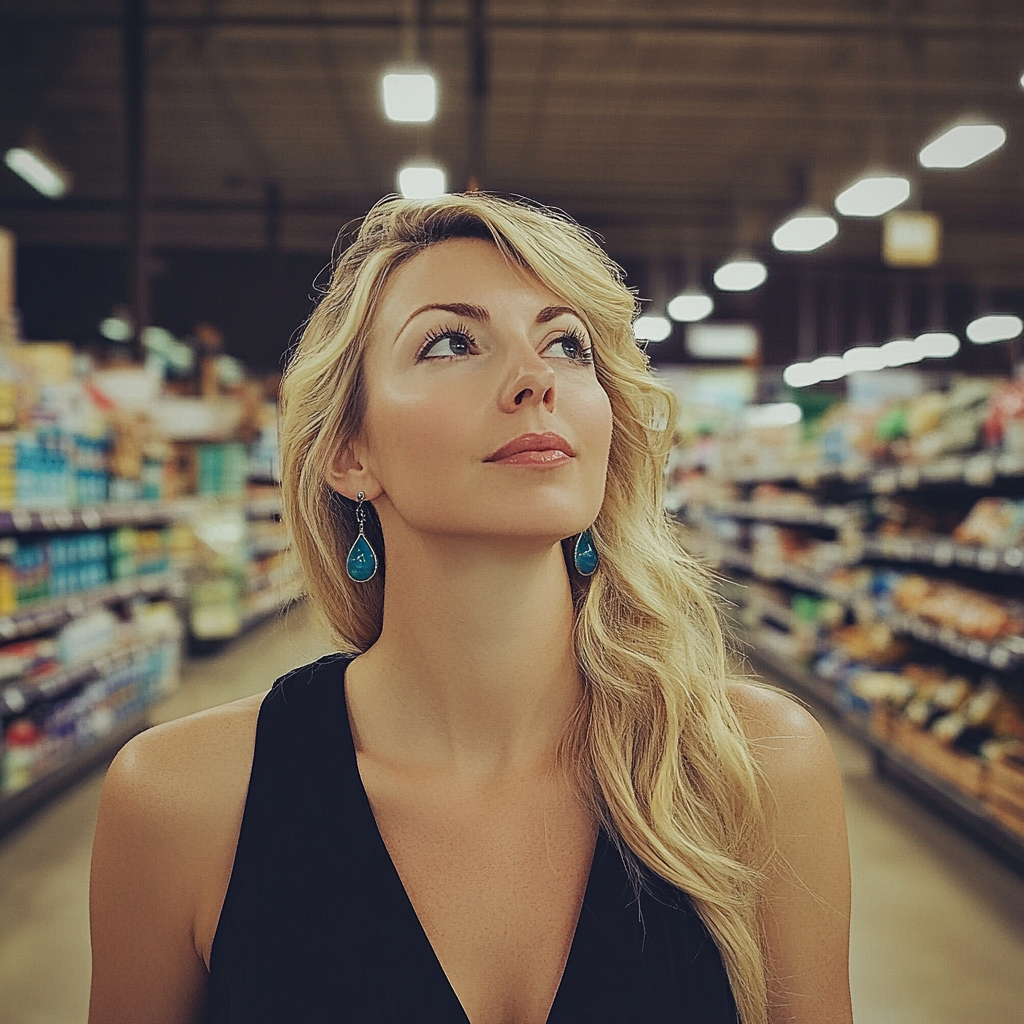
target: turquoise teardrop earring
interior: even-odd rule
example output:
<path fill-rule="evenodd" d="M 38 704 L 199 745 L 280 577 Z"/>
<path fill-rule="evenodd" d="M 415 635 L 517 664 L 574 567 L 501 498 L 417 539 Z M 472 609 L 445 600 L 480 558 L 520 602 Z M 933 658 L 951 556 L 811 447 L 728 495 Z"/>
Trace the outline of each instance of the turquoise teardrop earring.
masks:
<path fill-rule="evenodd" d="M 576 569 L 581 575 L 589 577 L 593 574 L 598 566 L 599 558 L 589 528 L 581 533 L 577 539 L 574 550 L 574 561 Z"/>
<path fill-rule="evenodd" d="M 365 536 L 365 527 L 366 513 L 363 506 L 365 501 L 364 492 L 359 491 L 357 497 L 356 517 L 358 525 L 358 534 L 349 551 L 346 561 L 346 570 L 349 577 L 354 581 L 360 583 L 366 582 L 374 576 L 377 570 L 377 557 L 372 547 Z"/>

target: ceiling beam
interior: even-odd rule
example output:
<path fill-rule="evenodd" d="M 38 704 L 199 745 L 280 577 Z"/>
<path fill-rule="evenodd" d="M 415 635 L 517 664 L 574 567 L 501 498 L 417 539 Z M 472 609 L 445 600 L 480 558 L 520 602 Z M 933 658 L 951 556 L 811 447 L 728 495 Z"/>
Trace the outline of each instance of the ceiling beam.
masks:
<path fill-rule="evenodd" d="M 938 38 L 989 37 L 1003 35 L 1024 36 L 1024 18 L 960 19 L 905 16 L 896 21 L 886 17 L 831 16 L 809 17 L 777 16 L 757 18 L 724 16 L 663 16 L 653 17 L 588 15 L 563 17 L 537 17 L 489 15 L 486 22 L 487 31 L 522 31 L 537 32 L 681 34 L 870 37 L 904 36 Z M 211 14 L 207 15 L 153 15 L 149 21 L 152 28 L 192 30 L 207 29 L 320 30 L 326 29 L 403 30 L 406 21 L 400 14 L 278 15 Z M 39 14 L 19 13 L 0 16 L 0 25 L 50 28 L 58 26 L 89 28 L 118 28 L 120 23 L 116 16 L 93 14 Z M 431 16 L 432 28 L 468 29 L 472 23 L 472 14 Z"/>

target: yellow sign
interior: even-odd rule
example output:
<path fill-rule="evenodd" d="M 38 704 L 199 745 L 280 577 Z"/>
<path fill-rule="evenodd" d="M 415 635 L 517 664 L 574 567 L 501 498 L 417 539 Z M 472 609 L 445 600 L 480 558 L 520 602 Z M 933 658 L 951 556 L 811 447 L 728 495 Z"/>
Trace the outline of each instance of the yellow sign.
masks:
<path fill-rule="evenodd" d="M 942 225 L 940 217 L 935 213 L 916 211 L 895 211 L 885 215 L 883 227 L 883 260 L 887 265 L 895 267 L 932 267 L 938 263 L 941 255 Z"/>

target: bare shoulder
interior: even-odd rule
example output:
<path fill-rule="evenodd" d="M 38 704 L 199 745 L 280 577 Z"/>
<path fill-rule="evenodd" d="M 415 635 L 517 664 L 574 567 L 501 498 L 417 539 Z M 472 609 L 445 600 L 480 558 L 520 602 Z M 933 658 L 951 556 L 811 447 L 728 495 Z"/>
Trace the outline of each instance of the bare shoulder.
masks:
<path fill-rule="evenodd" d="M 132 785 L 167 785 L 193 775 L 207 777 L 244 768 L 247 775 L 260 707 L 267 691 L 157 725 L 137 735 L 122 747 L 111 766 L 110 772 L 118 783 Z M 240 758 L 248 747 L 250 756 Z"/>
<path fill-rule="evenodd" d="M 103 786 L 93 848 L 90 894 L 93 970 L 90 1021 L 189 1021 L 195 1018 L 204 991 L 209 952 L 232 868 L 251 769 L 257 720 L 265 692 L 153 727 L 130 740 L 113 759 Z"/>
<path fill-rule="evenodd" d="M 731 682 L 728 689 L 730 700 L 750 743 L 750 748 L 765 783 L 773 798 L 771 802 L 781 815 L 780 825 L 785 828 L 787 816 L 795 828 L 800 815 L 819 813 L 823 808 L 841 806 L 842 797 L 840 772 L 831 743 L 819 723 L 804 706 L 778 690 L 741 682 Z"/>

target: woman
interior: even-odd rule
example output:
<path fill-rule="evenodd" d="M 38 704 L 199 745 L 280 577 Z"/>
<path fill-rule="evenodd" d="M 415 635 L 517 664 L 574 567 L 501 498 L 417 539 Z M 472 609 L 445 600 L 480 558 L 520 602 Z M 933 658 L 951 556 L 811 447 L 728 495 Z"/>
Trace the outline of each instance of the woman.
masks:
<path fill-rule="evenodd" d="M 282 385 L 285 512 L 312 599 L 342 652 L 289 674 L 266 693 L 152 729 L 128 743 L 108 771 L 97 830 L 92 885 L 94 970 L 90 1024 L 157 1022 L 471 1022 L 475 1024 L 642 1022 L 851 1024 L 848 976 L 849 868 L 838 772 L 827 741 L 811 716 L 778 692 L 727 680 L 723 638 L 705 574 L 681 549 L 662 507 L 662 476 L 675 418 L 672 396 L 653 379 L 630 331 L 635 306 L 618 270 L 574 222 L 528 206 L 477 194 L 420 202 L 386 199 L 367 216 L 305 331 Z"/>

